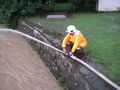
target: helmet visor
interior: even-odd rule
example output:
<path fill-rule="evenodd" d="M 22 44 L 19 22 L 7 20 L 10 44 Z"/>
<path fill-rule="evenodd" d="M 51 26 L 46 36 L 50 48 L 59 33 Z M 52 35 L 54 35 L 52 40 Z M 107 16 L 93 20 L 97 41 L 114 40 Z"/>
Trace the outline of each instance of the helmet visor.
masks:
<path fill-rule="evenodd" d="M 67 33 L 75 33 L 75 30 L 66 30 Z"/>

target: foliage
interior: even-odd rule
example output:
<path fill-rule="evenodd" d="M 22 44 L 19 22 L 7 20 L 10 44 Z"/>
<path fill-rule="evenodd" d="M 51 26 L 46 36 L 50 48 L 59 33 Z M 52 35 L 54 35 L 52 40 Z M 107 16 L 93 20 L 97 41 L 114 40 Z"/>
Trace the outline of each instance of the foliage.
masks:
<path fill-rule="evenodd" d="M 63 85 L 65 82 L 65 78 L 64 77 L 60 77 L 59 79 L 58 77 L 58 82 Z"/>
<path fill-rule="evenodd" d="M 43 8 L 44 10 L 49 11 L 53 11 L 54 9 L 55 4 L 54 0 L 50 0 L 46 1 L 44 6 L 42 6 L 46 8 Z"/>
<path fill-rule="evenodd" d="M 78 11 L 95 11 L 96 5 L 97 0 L 70 0 L 69 2 L 74 4 L 75 6 L 75 10 Z"/>
<path fill-rule="evenodd" d="M 33 0 L 7 0 L 3 2 L 5 4 L 1 5 L 1 10 L 0 10 L 2 15 L 2 19 L 3 23 L 5 23 L 10 26 L 13 25 L 11 26 L 15 26 L 17 22 L 18 18 L 20 18 L 22 16 L 34 13 L 36 12 L 36 10 L 42 7 L 41 0 L 37 0 L 33 2 Z"/>
<path fill-rule="evenodd" d="M 53 0 L 49 0 L 45 2 L 42 8 L 46 11 L 53 11 L 51 12 L 56 11 L 73 11 L 73 9 L 74 5 L 71 3 L 57 3 Z"/>
<path fill-rule="evenodd" d="M 73 11 L 74 9 L 74 5 L 71 3 L 56 3 L 54 7 L 54 11 Z"/>
<path fill-rule="evenodd" d="M 41 11 L 41 10 L 48 11 L 70 11 L 77 10 L 75 11 L 84 10 L 90 10 L 94 9 L 95 0 L 71 0 L 67 2 L 69 3 L 55 3 L 55 1 L 53 0 L 0 0 L 0 21 L 2 21 L 2 23 L 5 23 L 10 26 L 15 26 L 17 23 L 18 19 L 26 15 L 32 14 L 38 11 L 38 10 Z"/>

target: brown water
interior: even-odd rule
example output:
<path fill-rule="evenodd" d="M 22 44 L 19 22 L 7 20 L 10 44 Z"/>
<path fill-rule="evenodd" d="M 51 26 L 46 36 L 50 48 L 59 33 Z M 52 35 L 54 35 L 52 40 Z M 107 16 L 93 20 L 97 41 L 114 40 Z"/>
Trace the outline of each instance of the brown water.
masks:
<path fill-rule="evenodd" d="M 12 33 L 3 32 L 1 33 L 0 31 L 0 90 L 63 90 L 58 84 L 58 83 L 52 74 L 42 61 L 40 58 L 27 42 L 20 36 Z"/>

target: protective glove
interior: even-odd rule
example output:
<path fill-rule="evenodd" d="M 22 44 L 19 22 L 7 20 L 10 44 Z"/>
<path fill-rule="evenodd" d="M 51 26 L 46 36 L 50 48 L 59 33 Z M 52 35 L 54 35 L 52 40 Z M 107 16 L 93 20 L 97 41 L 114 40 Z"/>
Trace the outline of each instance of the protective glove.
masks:
<path fill-rule="evenodd" d="M 63 47 L 63 52 L 66 53 L 67 52 L 65 47 L 64 49 Z"/>
<path fill-rule="evenodd" d="M 73 53 L 71 52 L 69 52 L 69 56 L 73 56 Z"/>
<path fill-rule="evenodd" d="M 74 59 L 75 59 L 75 57 L 72 52 L 69 52 L 69 56 Z"/>
<path fill-rule="evenodd" d="M 63 48 L 63 52 L 67 55 L 68 55 L 66 48 Z"/>
<path fill-rule="evenodd" d="M 82 48 L 83 47 L 79 46 L 78 45 L 77 50 L 81 50 Z"/>
<path fill-rule="evenodd" d="M 77 58 L 73 55 L 69 57 L 73 58 L 71 59 L 73 59 Z"/>

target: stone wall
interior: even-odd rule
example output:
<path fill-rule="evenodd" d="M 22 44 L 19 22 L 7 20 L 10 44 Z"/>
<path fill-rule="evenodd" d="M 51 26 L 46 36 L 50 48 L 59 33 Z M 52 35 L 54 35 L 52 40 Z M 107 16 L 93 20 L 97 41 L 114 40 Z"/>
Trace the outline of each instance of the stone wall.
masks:
<path fill-rule="evenodd" d="M 38 53 L 47 66 L 56 78 L 56 79 L 63 78 L 64 78 L 65 82 L 63 85 L 63 86 L 65 89 L 66 90 L 111 90 L 107 88 L 106 87 L 106 83 L 102 80 L 99 77 L 79 63 L 66 56 L 65 56 L 61 53 L 57 51 L 56 50 L 44 45 L 40 43 L 34 42 L 36 41 L 30 40 L 28 38 L 28 41 Z M 62 38 L 60 38 L 62 35 L 63 34 L 54 32 L 54 34 L 48 34 L 44 32 L 46 32 L 44 27 L 40 26 L 39 24 L 28 21 L 19 21 L 18 30 L 20 30 L 20 31 L 35 37 L 36 38 L 49 44 L 58 48 L 60 48 L 61 44 L 61 42 Z M 94 65 L 89 62 L 87 63 L 91 64 L 91 65 L 96 68 L 95 65 Z"/>

